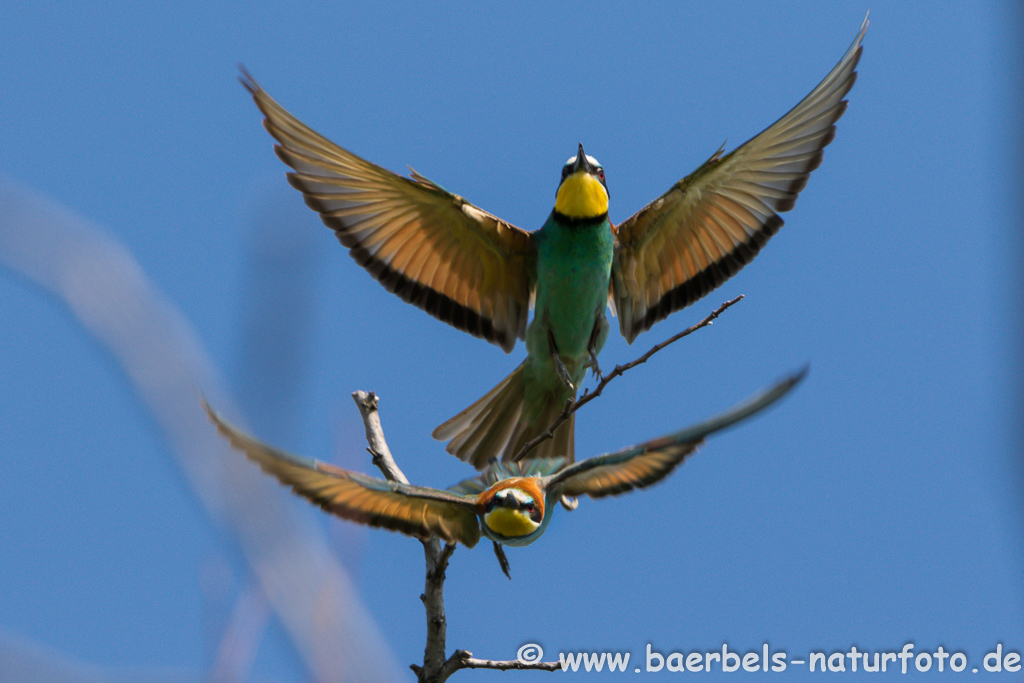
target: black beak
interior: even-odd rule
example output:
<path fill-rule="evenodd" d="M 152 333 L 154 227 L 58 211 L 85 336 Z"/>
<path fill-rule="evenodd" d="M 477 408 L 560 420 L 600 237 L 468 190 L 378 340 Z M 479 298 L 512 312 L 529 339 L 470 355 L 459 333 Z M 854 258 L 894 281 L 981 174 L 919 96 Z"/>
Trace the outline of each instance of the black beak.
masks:
<path fill-rule="evenodd" d="M 504 491 L 498 491 L 487 506 L 487 511 L 491 510 L 495 507 L 508 507 L 508 494 Z"/>
<path fill-rule="evenodd" d="M 593 168 L 590 164 L 586 156 L 582 144 L 580 142 L 577 156 L 572 167 L 572 172 L 574 173 L 580 170 L 584 170 L 589 173 L 592 172 Z"/>

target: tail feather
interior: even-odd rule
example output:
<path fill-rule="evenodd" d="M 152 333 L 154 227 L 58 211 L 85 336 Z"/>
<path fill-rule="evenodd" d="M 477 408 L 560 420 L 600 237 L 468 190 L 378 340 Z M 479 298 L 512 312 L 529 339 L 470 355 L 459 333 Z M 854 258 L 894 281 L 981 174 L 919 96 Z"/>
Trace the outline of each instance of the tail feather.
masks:
<path fill-rule="evenodd" d="M 447 450 L 480 469 L 486 467 L 489 461 L 497 456 L 503 449 L 519 420 L 522 408 L 522 398 L 509 391 L 496 396 L 495 401 L 490 404 L 487 412 L 478 414 L 467 426 L 463 432 L 455 436 L 447 446 Z"/>
<path fill-rule="evenodd" d="M 486 394 L 471 405 L 436 428 L 432 433 L 433 438 L 437 440 L 445 440 L 450 439 L 458 434 L 475 421 L 479 420 L 481 415 L 485 413 L 485 409 L 501 395 L 515 390 L 514 388 L 517 384 L 521 395 L 523 363 L 519 365 L 514 371 Z"/>
<path fill-rule="evenodd" d="M 565 457 L 568 464 L 574 462 L 574 425 L 575 415 L 573 412 L 568 419 L 555 430 L 553 438 L 547 439 L 539 444 L 520 460 L 525 460 L 539 458 L 548 458 Z M 552 404 L 549 409 L 544 411 L 540 425 L 532 427 L 526 423 L 518 423 L 503 453 L 502 460 L 513 460 L 525 444 L 532 440 L 545 431 L 561 412 L 563 405 Z"/>
<path fill-rule="evenodd" d="M 507 461 L 512 460 L 525 444 L 547 429 L 560 413 L 564 404 L 553 395 L 551 403 L 544 407 L 534 425 L 523 420 L 524 381 L 523 376 L 524 363 L 477 401 L 436 428 L 431 435 L 438 441 L 450 440 L 446 447 L 446 451 L 482 470 L 495 457 Z M 555 432 L 554 438 L 543 441 L 523 459 L 564 457 L 571 463 L 574 459 L 574 416 L 570 416 Z"/>
<path fill-rule="evenodd" d="M 523 398 L 523 363 L 514 371 L 480 399 L 436 428 L 431 435 L 438 441 L 452 439 L 445 448 L 448 452 L 480 469 L 484 468 L 492 458 L 498 457 L 516 426 L 521 415 Z"/>

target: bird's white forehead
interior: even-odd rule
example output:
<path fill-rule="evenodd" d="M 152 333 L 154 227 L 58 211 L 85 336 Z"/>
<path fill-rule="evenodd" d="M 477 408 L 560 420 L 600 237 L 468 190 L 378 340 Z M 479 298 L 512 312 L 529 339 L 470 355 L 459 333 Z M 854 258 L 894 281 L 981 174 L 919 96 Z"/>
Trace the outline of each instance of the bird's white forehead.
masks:
<path fill-rule="evenodd" d="M 506 495 L 514 497 L 519 503 L 531 503 L 535 501 L 532 496 L 521 490 L 516 488 L 507 488 L 502 491 Z"/>
<path fill-rule="evenodd" d="M 590 155 L 585 155 L 588 162 L 592 167 L 597 167 L 601 165 L 596 158 Z M 570 165 L 574 163 L 576 159 L 576 155 L 572 155 L 574 156 L 569 157 L 565 163 L 565 165 Z"/>

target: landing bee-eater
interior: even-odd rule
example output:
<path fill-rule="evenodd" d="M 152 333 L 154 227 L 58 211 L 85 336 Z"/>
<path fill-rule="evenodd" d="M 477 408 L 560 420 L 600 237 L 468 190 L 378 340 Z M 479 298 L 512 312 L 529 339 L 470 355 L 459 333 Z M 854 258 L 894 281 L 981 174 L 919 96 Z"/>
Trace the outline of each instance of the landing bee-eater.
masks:
<path fill-rule="evenodd" d="M 242 80 L 265 116 L 264 126 L 277 141 L 276 154 L 294 170 L 287 178 L 350 251 L 351 256 L 389 290 L 441 320 L 511 351 L 517 338 L 526 340 L 527 356 L 522 364 L 481 399 L 437 428 L 432 436 L 449 442 L 447 450 L 482 470 L 496 454 L 508 461 L 551 424 L 591 368 L 597 373 L 597 356 L 607 336 L 606 305 L 618 316 L 619 330 L 629 343 L 659 320 L 703 297 L 748 263 L 784 223 L 777 213 L 790 210 L 835 134 L 835 123 L 846 110 L 845 96 L 855 82 L 862 39 L 868 23 L 866 18 L 852 45 L 826 78 L 781 119 L 730 153 L 715 152 L 705 163 L 617 227 L 610 224 L 604 168 L 580 147 L 564 166 L 552 213 L 539 231 L 527 232 L 479 208 L 413 171 L 410 178 L 401 177 L 353 154 L 322 137 L 283 109 L 244 72 Z M 574 459 L 574 422 L 572 416 L 527 457 Z M 531 301 L 535 302 L 534 320 L 526 326 Z"/>
<path fill-rule="evenodd" d="M 805 368 L 721 415 L 678 432 L 612 453 L 571 464 L 565 457 L 531 459 L 521 463 L 502 463 L 495 458 L 480 475 L 443 490 L 387 481 L 317 461 L 287 454 L 248 436 L 226 422 L 204 403 L 209 417 L 232 445 L 300 496 L 347 520 L 400 532 L 424 540 L 434 536 L 444 541 L 474 547 L 482 534 L 496 543 L 512 546 L 526 546 L 541 536 L 550 522 L 555 504 L 561 497 L 585 495 L 598 498 L 649 486 L 663 479 L 709 435 L 755 414 L 787 394 L 806 374 Z"/>

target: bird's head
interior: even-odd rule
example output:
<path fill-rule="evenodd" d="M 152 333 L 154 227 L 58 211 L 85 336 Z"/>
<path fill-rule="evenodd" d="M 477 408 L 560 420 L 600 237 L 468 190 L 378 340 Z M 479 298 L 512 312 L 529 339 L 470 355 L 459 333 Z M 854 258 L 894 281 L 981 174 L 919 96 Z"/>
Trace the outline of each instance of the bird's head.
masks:
<path fill-rule="evenodd" d="M 571 220 L 587 220 L 600 218 L 607 215 L 609 198 L 603 168 L 596 159 L 585 154 L 582 144 L 580 144 L 577 155 L 568 159 L 563 167 L 561 181 L 556 193 L 555 212 Z"/>
<path fill-rule="evenodd" d="M 483 508 L 483 520 L 490 536 L 496 535 L 498 541 L 521 539 L 538 531 L 544 522 L 545 512 L 545 499 L 534 478 L 516 478 L 497 483 L 481 496 Z"/>

